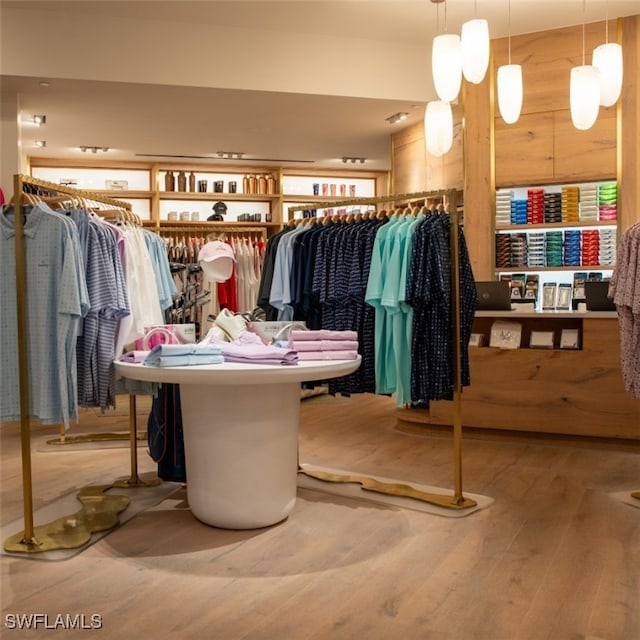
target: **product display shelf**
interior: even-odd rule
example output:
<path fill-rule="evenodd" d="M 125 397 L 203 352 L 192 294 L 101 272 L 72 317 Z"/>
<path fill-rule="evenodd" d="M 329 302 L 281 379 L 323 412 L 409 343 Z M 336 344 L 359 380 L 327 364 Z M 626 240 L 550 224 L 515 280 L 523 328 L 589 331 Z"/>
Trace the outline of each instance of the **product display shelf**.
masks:
<path fill-rule="evenodd" d="M 207 201 L 215 202 L 219 200 L 257 202 L 278 202 L 282 196 L 275 194 L 255 194 L 212 192 L 201 192 L 161 191 L 157 194 L 161 200 Z"/>
<path fill-rule="evenodd" d="M 548 223 L 528 224 L 495 224 L 495 231 L 523 231 L 545 229 L 580 228 L 584 228 L 617 227 L 617 221 L 595 221 L 589 222 L 585 221 L 571 222 L 566 222 Z"/>

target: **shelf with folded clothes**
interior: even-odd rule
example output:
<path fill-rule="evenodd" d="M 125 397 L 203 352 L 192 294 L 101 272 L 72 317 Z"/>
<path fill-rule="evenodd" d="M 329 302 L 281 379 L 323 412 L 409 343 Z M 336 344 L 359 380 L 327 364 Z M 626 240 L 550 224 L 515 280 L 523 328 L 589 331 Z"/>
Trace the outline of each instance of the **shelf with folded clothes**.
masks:
<path fill-rule="evenodd" d="M 505 231 L 512 230 L 525 231 L 542 228 L 543 229 L 550 228 L 554 229 L 571 228 L 582 228 L 617 227 L 617 221 L 595 221 L 589 222 L 585 221 L 571 222 L 566 222 L 544 223 L 539 223 L 535 224 L 531 223 L 513 224 L 496 224 L 495 229 L 497 231 Z"/>

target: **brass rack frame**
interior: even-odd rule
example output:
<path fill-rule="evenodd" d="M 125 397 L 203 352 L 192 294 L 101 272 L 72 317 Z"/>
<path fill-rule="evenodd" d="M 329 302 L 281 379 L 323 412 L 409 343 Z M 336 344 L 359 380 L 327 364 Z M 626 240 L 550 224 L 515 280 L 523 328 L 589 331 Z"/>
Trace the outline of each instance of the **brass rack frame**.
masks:
<path fill-rule="evenodd" d="M 454 319 L 453 333 L 454 351 L 454 401 L 453 424 L 454 454 L 454 496 L 425 492 L 419 492 L 408 485 L 383 483 L 372 479 L 350 474 L 342 476 L 300 467 L 299 472 L 330 482 L 358 482 L 366 489 L 378 492 L 415 498 L 434 505 L 451 509 L 464 509 L 477 506 L 476 501 L 463 497 L 462 476 L 462 407 L 461 402 L 462 384 L 460 306 L 459 244 L 457 232 L 451 232 L 450 237 L 452 297 L 452 312 Z M 447 190 L 425 191 L 374 197 L 366 197 L 294 206 L 289 208 L 289 221 L 297 210 L 323 209 L 354 205 L 392 203 L 397 206 L 409 204 L 413 201 L 441 198 L 447 205 L 453 231 L 458 229 L 458 191 L 454 189 Z"/>
<path fill-rule="evenodd" d="M 28 371 L 28 363 L 27 297 L 26 258 L 24 231 L 23 204 L 25 200 L 24 185 L 31 185 L 59 193 L 105 205 L 130 213 L 131 205 L 126 202 L 109 198 L 93 192 L 80 190 L 19 174 L 14 175 L 15 235 L 16 305 L 18 341 L 18 371 L 20 395 L 20 418 L 23 496 L 24 532 L 18 543 L 11 545 L 11 551 L 41 551 L 43 546 L 35 536 L 33 510 L 33 495 L 30 426 L 30 395 Z M 60 547 L 47 546 L 48 549 Z"/>

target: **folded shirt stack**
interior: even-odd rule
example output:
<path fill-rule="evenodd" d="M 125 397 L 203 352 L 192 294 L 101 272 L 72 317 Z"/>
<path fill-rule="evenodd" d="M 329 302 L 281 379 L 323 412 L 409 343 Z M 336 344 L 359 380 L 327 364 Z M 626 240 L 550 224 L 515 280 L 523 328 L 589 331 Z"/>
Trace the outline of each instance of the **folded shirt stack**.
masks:
<path fill-rule="evenodd" d="M 297 351 L 300 360 L 353 360 L 358 358 L 358 336 L 356 331 L 314 330 L 310 331 L 292 331 L 289 337 L 289 347 Z"/>
<path fill-rule="evenodd" d="M 272 345 L 265 345 L 257 335 L 250 332 L 243 332 L 235 341 L 227 342 L 221 339 L 213 332 L 209 332 L 203 344 L 213 345 L 220 349 L 226 362 L 230 362 L 250 364 L 281 365 L 296 365 L 298 361 L 298 355 L 296 351 L 288 347 L 280 347 Z"/>
<path fill-rule="evenodd" d="M 142 362 L 143 365 L 148 366 L 166 367 L 217 364 L 223 363 L 225 359 L 219 346 L 207 344 L 161 344 L 154 347 L 146 356 Z"/>

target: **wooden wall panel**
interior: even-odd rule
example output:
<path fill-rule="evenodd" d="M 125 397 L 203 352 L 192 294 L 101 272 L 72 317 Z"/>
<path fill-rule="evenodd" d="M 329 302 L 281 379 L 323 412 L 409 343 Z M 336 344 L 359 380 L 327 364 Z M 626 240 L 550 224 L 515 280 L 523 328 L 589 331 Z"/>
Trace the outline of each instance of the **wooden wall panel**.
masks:
<path fill-rule="evenodd" d="M 569 88 L 570 68 L 582 64 L 582 25 L 555 30 L 521 35 L 511 39 L 511 60 L 513 64 L 521 64 L 523 69 L 523 102 L 522 113 L 526 114 L 568 109 L 569 100 Z M 598 22 L 585 25 L 585 47 L 587 64 L 591 63 L 591 53 L 595 47 L 605 41 L 605 22 Z M 492 41 L 496 70 L 499 65 L 508 64 L 508 38 L 502 38 Z M 614 39 L 616 27 L 615 21 L 610 21 L 609 26 L 610 39 Z"/>
<path fill-rule="evenodd" d="M 462 190 L 464 173 L 463 158 L 462 107 L 454 104 L 453 108 L 454 130 L 454 137 L 451 150 L 441 158 L 430 156 L 426 151 L 423 121 L 392 135 L 393 171 L 392 184 L 394 193 L 404 193 L 423 190 L 432 190 L 456 188 Z"/>
<path fill-rule="evenodd" d="M 616 179 L 616 109 L 614 107 L 607 109 L 601 108 L 596 122 L 592 128 L 586 131 L 579 131 L 572 125 L 570 112 L 566 110 L 554 112 L 554 144 L 553 148 L 554 164 L 554 176 L 556 180 L 567 181 L 586 181 L 612 179 Z"/>
<path fill-rule="evenodd" d="M 424 137 L 424 127 L 422 121 L 420 123 L 410 126 L 392 135 L 392 152 L 393 160 L 392 193 L 406 193 L 427 190 L 426 155 Z"/>
<path fill-rule="evenodd" d="M 498 187 L 531 184 L 542 184 L 554 181 L 553 151 L 553 113 L 542 113 L 537 114 L 522 115 L 516 123 L 507 126 L 500 117 L 495 119 L 495 182 Z"/>
<path fill-rule="evenodd" d="M 622 94 L 620 102 L 621 115 L 619 137 L 619 149 L 620 213 L 620 230 L 625 230 L 640 220 L 640 143 L 640 84 L 639 80 L 640 66 L 640 15 L 624 18 L 621 24 L 621 37 L 624 61 L 624 77 Z"/>

